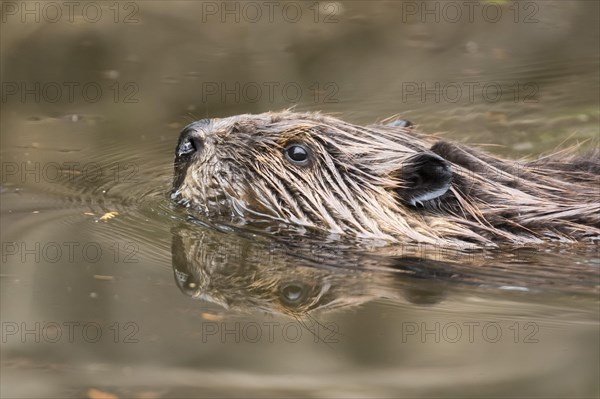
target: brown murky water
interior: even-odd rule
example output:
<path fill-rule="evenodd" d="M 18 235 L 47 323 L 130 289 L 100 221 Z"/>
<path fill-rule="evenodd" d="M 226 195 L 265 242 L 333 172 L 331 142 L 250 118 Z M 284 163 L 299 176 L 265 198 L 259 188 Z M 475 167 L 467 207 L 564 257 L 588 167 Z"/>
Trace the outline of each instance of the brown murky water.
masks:
<path fill-rule="evenodd" d="M 524 248 L 464 253 L 427 248 L 305 237 L 274 237 L 254 231 L 234 231 L 193 220 L 168 202 L 173 152 L 179 130 L 193 119 L 288 108 L 321 110 L 357 123 L 371 123 L 397 113 L 419 124 L 419 129 L 473 144 L 490 144 L 489 151 L 521 159 L 580 142 L 585 149 L 599 136 L 599 5 L 590 1 L 475 2 L 471 16 L 462 2 L 284 2 L 269 6 L 261 2 L 146 1 L 121 3 L 89 2 L 70 9 L 60 3 L 2 2 L 1 46 L 2 109 L 1 120 L 1 381 L 2 397 L 264 397 L 599 397 L 599 325 L 600 259 L 598 246 Z"/>

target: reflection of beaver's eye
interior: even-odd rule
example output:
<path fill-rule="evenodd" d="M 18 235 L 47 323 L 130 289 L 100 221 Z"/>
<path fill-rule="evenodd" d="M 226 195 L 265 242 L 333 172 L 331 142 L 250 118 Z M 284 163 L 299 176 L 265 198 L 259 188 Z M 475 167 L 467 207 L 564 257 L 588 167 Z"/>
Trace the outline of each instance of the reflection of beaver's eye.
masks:
<path fill-rule="evenodd" d="M 199 291 L 199 287 L 198 280 L 194 277 L 190 275 L 179 270 L 175 269 L 176 282 L 181 291 L 186 295 L 194 297 Z"/>
<path fill-rule="evenodd" d="M 307 165 L 309 161 L 309 153 L 308 149 L 301 145 L 297 144 L 293 144 L 285 148 L 285 154 L 287 159 L 291 162 L 298 165 Z"/>
<path fill-rule="evenodd" d="M 303 301 L 305 297 L 307 292 L 306 288 L 303 284 L 299 283 L 290 283 L 283 285 L 280 289 L 280 297 L 283 302 L 288 305 L 299 305 Z"/>

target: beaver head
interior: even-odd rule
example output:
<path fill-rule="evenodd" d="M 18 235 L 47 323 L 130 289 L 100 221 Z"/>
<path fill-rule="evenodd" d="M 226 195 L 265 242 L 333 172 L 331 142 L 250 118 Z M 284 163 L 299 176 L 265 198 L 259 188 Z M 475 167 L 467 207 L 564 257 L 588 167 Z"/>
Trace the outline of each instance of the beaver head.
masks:
<path fill-rule="evenodd" d="M 588 225 L 598 222 L 581 202 L 583 198 L 598 211 L 598 195 L 590 197 L 592 190 L 582 193 L 581 182 L 564 181 L 554 184 L 547 170 L 540 173 L 521 167 L 518 184 L 513 171 L 499 159 L 413 132 L 410 127 L 399 124 L 359 126 L 317 113 L 297 113 L 287 111 L 197 121 L 183 128 L 176 149 L 172 199 L 198 213 L 235 222 L 250 223 L 266 222 L 287 224 L 342 234 L 445 245 L 471 243 L 479 245 L 491 244 L 491 238 L 519 241 L 538 241 L 545 237 L 564 239 L 583 229 L 573 224 L 578 218 Z M 542 217 L 541 209 L 548 206 L 551 213 L 572 217 L 562 226 L 551 226 L 553 217 L 545 217 L 545 228 L 531 228 L 537 217 Z M 580 198 L 560 198 L 561 193 L 569 194 L 577 182 Z M 481 171 L 486 168 L 494 171 L 494 177 Z M 596 227 L 586 233 L 599 234 Z"/>
<path fill-rule="evenodd" d="M 353 232 L 358 234 L 384 236 L 393 231 L 405 231 L 415 239 L 423 239 L 417 226 L 410 226 L 404 211 L 406 206 L 414 206 L 443 196 L 450 187 L 452 176 L 450 164 L 440 157 L 416 145 L 406 145 L 399 142 L 398 135 L 408 134 L 408 130 L 397 127 L 394 133 L 369 130 L 316 114 L 271 113 L 259 115 L 244 115 L 221 119 L 202 120 L 189 125 L 182 131 L 176 151 L 174 184 L 172 194 L 173 199 L 210 216 L 223 216 L 241 220 L 266 219 L 310 227 L 320 227 L 336 233 Z"/>

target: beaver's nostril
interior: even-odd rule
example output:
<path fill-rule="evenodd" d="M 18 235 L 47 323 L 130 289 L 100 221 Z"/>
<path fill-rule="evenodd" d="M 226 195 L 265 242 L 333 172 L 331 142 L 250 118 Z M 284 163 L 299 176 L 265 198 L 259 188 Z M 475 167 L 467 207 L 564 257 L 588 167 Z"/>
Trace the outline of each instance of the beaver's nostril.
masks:
<path fill-rule="evenodd" d="M 204 144 L 204 140 L 198 136 L 197 132 L 193 129 L 187 129 L 182 132 L 176 151 L 177 156 L 188 155 L 202 150 Z"/>
<path fill-rule="evenodd" d="M 187 139 L 182 142 L 179 145 L 177 149 L 177 155 L 179 156 L 188 154 L 195 151 L 195 149 L 192 144 L 190 140 Z"/>
<path fill-rule="evenodd" d="M 181 131 L 178 143 L 176 149 L 176 156 L 181 156 L 190 155 L 203 149 L 204 145 L 204 136 L 211 122 L 211 119 L 202 119 L 188 125 Z"/>

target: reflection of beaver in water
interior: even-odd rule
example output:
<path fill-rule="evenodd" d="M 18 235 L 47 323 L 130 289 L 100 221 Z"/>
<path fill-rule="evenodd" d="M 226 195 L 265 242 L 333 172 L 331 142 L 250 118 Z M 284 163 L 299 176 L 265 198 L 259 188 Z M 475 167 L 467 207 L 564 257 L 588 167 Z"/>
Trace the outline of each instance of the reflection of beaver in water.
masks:
<path fill-rule="evenodd" d="M 184 223 L 172 229 L 172 265 L 177 286 L 186 296 L 220 305 L 227 309 L 244 312 L 257 311 L 294 317 L 352 308 L 374 300 L 382 300 L 401 305 L 408 303 L 430 305 L 446 300 L 453 301 L 462 296 L 472 297 L 481 287 L 489 300 L 496 295 L 503 300 L 519 299 L 526 291 L 528 304 L 539 300 L 548 305 L 548 293 L 553 291 L 563 294 L 556 296 L 563 306 L 564 295 L 595 298 L 598 294 L 598 269 L 585 261 L 586 257 L 579 257 L 569 264 L 564 264 L 564 255 L 538 251 L 534 248 L 464 252 L 459 249 L 449 248 L 441 252 L 429 246 L 400 245 L 357 248 L 355 240 L 325 240 L 306 237 L 292 239 L 251 234 L 247 237 L 202 226 L 194 226 Z"/>
<path fill-rule="evenodd" d="M 250 240 L 200 227 L 196 229 L 184 227 L 173 229 L 172 260 L 176 284 L 185 295 L 217 304 L 225 308 L 240 311 L 262 311 L 296 317 L 315 311 L 329 311 L 356 306 L 377 298 L 393 298 L 397 301 L 409 301 L 414 303 L 427 304 L 439 302 L 443 298 L 445 289 L 443 277 L 448 278 L 450 274 L 444 271 L 446 264 L 414 259 L 374 258 L 326 243 L 301 243 L 292 247 L 284 244 L 255 238 Z M 441 280 L 429 279 L 434 272 Z"/>
<path fill-rule="evenodd" d="M 338 233 L 400 241 L 450 245 L 488 245 L 498 242 L 525 244 L 550 240 L 573 241 L 597 239 L 600 234 L 600 168 L 597 151 L 584 158 L 557 155 L 521 164 L 500 159 L 471 148 L 414 132 L 401 124 L 358 126 L 316 113 L 294 113 L 288 111 L 196 121 L 182 131 L 176 151 L 172 199 L 200 213 L 242 223 L 277 222 Z"/>

